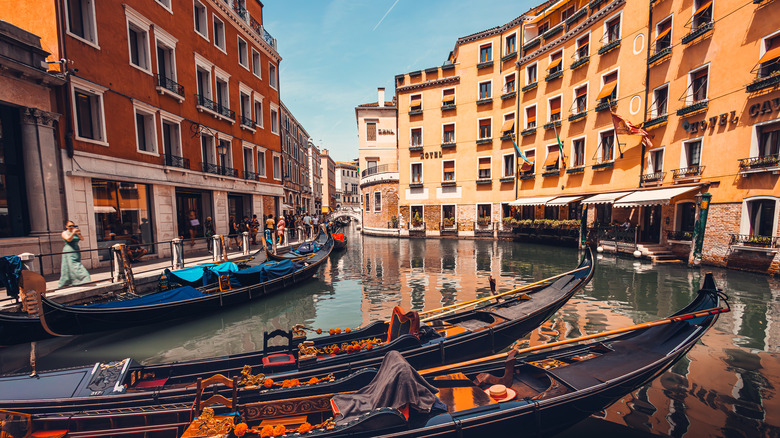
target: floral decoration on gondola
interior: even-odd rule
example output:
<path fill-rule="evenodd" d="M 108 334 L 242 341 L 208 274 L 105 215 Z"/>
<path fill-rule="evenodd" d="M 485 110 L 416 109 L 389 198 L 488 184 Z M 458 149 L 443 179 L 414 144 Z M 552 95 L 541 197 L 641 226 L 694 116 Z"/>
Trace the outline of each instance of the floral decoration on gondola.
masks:
<path fill-rule="evenodd" d="M 318 429 L 331 430 L 335 428 L 335 423 L 332 417 L 319 424 L 315 425 L 305 422 L 296 428 L 288 429 L 283 425 L 267 425 L 260 428 L 249 428 L 246 423 L 240 423 L 234 427 L 233 433 L 238 437 L 241 437 L 248 433 L 260 436 L 262 438 L 268 438 L 279 437 L 288 434 L 294 433 L 303 434 Z"/>
<path fill-rule="evenodd" d="M 380 338 L 375 337 L 361 340 L 354 340 L 350 342 L 336 343 L 323 346 L 319 348 L 315 347 L 313 341 L 305 341 L 299 345 L 299 360 L 303 360 L 316 357 L 318 355 L 334 355 L 342 353 L 356 353 L 365 350 L 370 350 L 384 342 Z"/>
<path fill-rule="evenodd" d="M 275 387 L 286 388 L 291 388 L 303 385 L 315 385 L 324 382 L 332 382 L 336 379 L 332 373 L 322 378 L 316 377 L 312 377 L 308 380 L 303 382 L 296 378 L 290 379 L 286 379 L 279 381 L 275 381 L 271 378 L 267 378 L 265 374 L 251 375 L 252 367 L 245 364 L 240 374 L 241 378 L 238 383 L 246 389 L 253 389 L 258 388 L 271 389 Z"/>

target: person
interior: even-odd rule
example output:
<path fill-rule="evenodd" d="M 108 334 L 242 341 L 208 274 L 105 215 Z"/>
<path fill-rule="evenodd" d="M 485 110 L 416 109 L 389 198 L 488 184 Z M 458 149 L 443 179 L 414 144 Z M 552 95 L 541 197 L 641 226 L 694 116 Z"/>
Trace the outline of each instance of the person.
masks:
<path fill-rule="evenodd" d="M 252 244 L 255 245 L 257 244 L 257 236 L 259 231 L 259 227 L 260 225 L 256 214 L 253 214 L 249 224 L 250 232 L 251 234 Z"/>
<path fill-rule="evenodd" d="M 212 251 L 212 238 L 215 234 L 213 219 L 209 215 L 206 219 L 204 223 L 204 234 L 207 239 L 207 249 L 210 254 Z"/>
<path fill-rule="evenodd" d="M 311 215 L 307 212 L 303 220 L 305 231 L 307 237 L 311 237 L 312 235 L 312 229 L 311 231 L 312 223 L 312 219 Z"/>
<path fill-rule="evenodd" d="M 277 224 L 277 240 L 278 244 L 282 244 L 284 240 L 284 235 L 285 225 L 286 223 L 284 219 L 284 216 L 280 216 L 278 221 Z"/>
<path fill-rule="evenodd" d="M 236 247 L 240 248 L 241 244 L 239 238 L 239 224 L 236 220 L 234 216 L 230 216 L 229 219 L 230 234 L 229 236 L 232 240 L 233 243 L 235 243 Z"/>
<path fill-rule="evenodd" d="M 131 235 L 127 243 L 127 251 L 130 262 L 137 262 L 149 251 L 142 246 L 140 246 L 141 243 L 136 235 Z"/>
<path fill-rule="evenodd" d="M 266 229 L 269 230 L 273 231 L 275 227 L 275 222 L 273 216 L 273 214 L 269 214 L 265 222 Z"/>
<path fill-rule="evenodd" d="M 194 210 L 190 210 L 188 214 L 187 224 L 189 237 L 191 240 L 191 246 L 194 246 L 195 243 L 194 240 L 198 231 L 200 227 L 200 222 Z"/>
<path fill-rule="evenodd" d="M 91 281 L 91 277 L 86 268 L 82 265 L 79 245 L 79 241 L 84 239 L 78 226 L 72 221 L 69 220 L 65 222 L 66 228 L 61 235 L 65 244 L 63 249 L 61 269 L 61 275 L 57 286 L 60 288 L 70 285 L 77 285 L 86 283 Z"/>
<path fill-rule="evenodd" d="M 623 228 L 627 230 L 631 228 L 631 224 L 629 220 L 627 218 L 622 225 L 622 229 Z"/>

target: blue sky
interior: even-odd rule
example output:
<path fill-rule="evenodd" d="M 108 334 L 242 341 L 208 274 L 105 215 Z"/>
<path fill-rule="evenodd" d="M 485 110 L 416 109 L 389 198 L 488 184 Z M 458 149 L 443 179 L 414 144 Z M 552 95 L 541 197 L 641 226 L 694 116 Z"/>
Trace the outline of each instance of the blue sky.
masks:
<path fill-rule="evenodd" d="M 336 161 L 347 161 L 358 157 L 358 140 L 354 108 L 360 104 L 377 101 L 377 87 L 386 87 L 386 100 L 391 100 L 394 93 L 393 79 L 395 75 L 443 64 L 458 38 L 507 23 L 538 3 L 529 1 L 467 0 L 264 0 L 264 26 L 277 40 L 279 52 L 283 59 L 280 68 L 281 99 L 321 149 L 326 147 Z"/>

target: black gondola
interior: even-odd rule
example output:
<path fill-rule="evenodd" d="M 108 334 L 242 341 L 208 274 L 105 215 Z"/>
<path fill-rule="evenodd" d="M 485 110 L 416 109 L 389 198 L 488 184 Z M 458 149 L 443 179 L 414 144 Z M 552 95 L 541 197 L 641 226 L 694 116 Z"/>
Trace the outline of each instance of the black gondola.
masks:
<path fill-rule="evenodd" d="M 587 251 L 578 268 L 558 276 L 554 283 L 518 294 L 501 302 L 490 297 L 490 304 L 477 309 L 445 314 L 430 319 L 430 323 L 420 325 L 415 311 L 405 314 L 395 308 L 393 322 L 377 321 L 363 328 L 330 335 L 319 336 L 309 340 L 281 330 L 266 334 L 263 350 L 254 352 L 201 360 L 143 366 L 129 359 L 79 368 L 40 373 L 33 379 L 26 375 L 5 376 L 0 379 L 0 409 L 39 413 L 116 407 L 143 406 L 191 401 L 194 393 L 192 385 L 198 377 L 206 377 L 219 373 L 229 377 L 240 375 L 245 366 L 250 366 L 253 372 L 290 379 L 306 379 L 326 375 L 343 376 L 357 369 L 378 366 L 387 351 L 399 350 L 414 367 L 430 367 L 481 356 L 502 350 L 538 326 L 562 306 L 592 278 L 594 268 L 591 252 Z M 267 341 L 276 336 L 285 336 L 288 341 L 286 346 L 269 347 Z M 345 345 L 361 345 L 351 351 Z"/>
<path fill-rule="evenodd" d="M 323 245 L 329 240 L 333 240 L 329 232 L 321 227 L 310 241 L 303 242 L 290 247 L 289 250 L 283 253 L 274 253 L 272 246 L 266 246 L 266 255 L 268 259 L 280 261 L 283 260 L 293 260 L 297 261 L 301 260 L 305 260 L 309 258 Z"/>
<path fill-rule="evenodd" d="M 670 318 L 613 331 L 611 338 L 599 333 L 601 340 L 537 353 L 510 351 L 503 359 L 483 360 L 417 372 L 396 352 L 388 353 L 379 369 L 365 368 L 343 379 L 281 388 L 247 387 L 234 390 L 232 399 L 221 399 L 226 407 L 215 407 L 218 413 L 238 413 L 210 418 L 213 410 L 193 420 L 209 402 L 197 395 L 194 403 L 158 406 L 146 409 L 109 410 L 45 415 L 6 414 L 6 418 L 32 430 L 67 431 L 78 437 L 119 436 L 130 432 L 151 433 L 161 437 L 187 436 L 188 426 L 215 432 L 220 421 L 226 436 L 287 436 L 336 437 L 399 437 L 504 436 L 511 430 L 535 436 L 551 436 L 574 425 L 658 376 L 686 354 L 717 320 L 719 314 L 729 310 L 709 273 L 694 301 Z M 248 393 L 256 394 L 256 402 L 238 403 L 237 399 L 249 399 Z M 232 386 L 228 379 L 218 378 L 222 382 Z"/>

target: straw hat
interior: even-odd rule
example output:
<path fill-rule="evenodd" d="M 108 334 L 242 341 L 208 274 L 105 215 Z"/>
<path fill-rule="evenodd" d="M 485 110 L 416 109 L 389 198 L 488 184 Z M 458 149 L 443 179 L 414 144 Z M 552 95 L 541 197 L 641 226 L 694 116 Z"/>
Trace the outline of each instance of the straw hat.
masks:
<path fill-rule="evenodd" d="M 491 399 L 497 402 L 503 402 L 508 401 L 514 399 L 517 395 L 515 391 L 510 388 L 508 388 L 504 385 L 497 384 L 492 386 L 488 389 L 484 391 Z"/>

